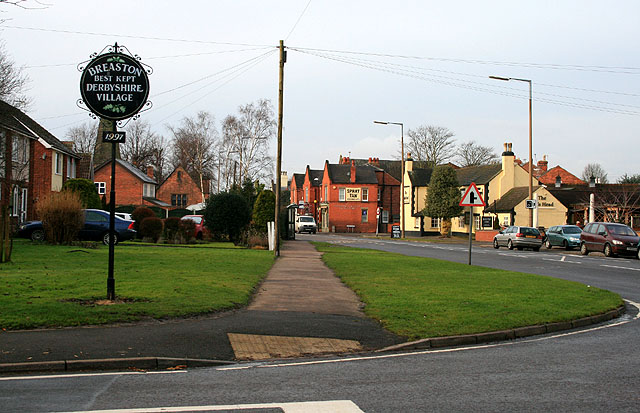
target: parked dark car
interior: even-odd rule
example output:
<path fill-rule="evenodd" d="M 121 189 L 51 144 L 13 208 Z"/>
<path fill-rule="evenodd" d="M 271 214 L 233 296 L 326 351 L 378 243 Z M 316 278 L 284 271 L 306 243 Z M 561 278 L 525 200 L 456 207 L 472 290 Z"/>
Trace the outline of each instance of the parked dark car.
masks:
<path fill-rule="evenodd" d="M 78 238 L 82 240 L 101 240 L 105 245 L 109 245 L 109 212 L 101 210 L 92 209 L 84 210 L 84 225 L 78 234 Z M 19 226 L 18 237 L 29 238 L 35 241 L 41 241 L 45 239 L 45 232 L 41 221 L 28 221 Z M 131 239 L 135 237 L 136 232 L 133 228 L 133 221 L 121 219 L 116 216 L 114 222 L 115 236 L 114 243 Z"/>
<path fill-rule="evenodd" d="M 193 235 L 196 239 L 201 240 L 207 235 L 209 234 L 209 229 L 205 226 L 204 215 L 186 215 L 181 218 L 183 220 L 190 220 L 194 222 L 195 226 L 195 230 Z"/>
<path fill-rule="evenodd" d="M 560 246 L 568 250 L 580 246 L 580 236 L 582 229 L 575 225 L 560 225 L 550 227 L 546 234 L 545 246 L 549 249 L 555 246 Z"/>
<path fill-rule="evenodd" d="M 612 257 L 618 255 L 626 255 L 637 256 L 640 240 L 640 238 L 633 229 L 624 224 L 603 222 L 594 222 L 586 225 L 583 230 L 580 237 L 580 251 L 582 255 L 586 255 L 591 251 L 601 252 L 608 257 Z"/>
<path fill-rule="evenodd" d="M 501 231 L 493 238 L 493 246 L 497 249 L 501 246 L 505 246 L 511 250 L 515 247 L 519 250 L 525 248 L 531 248 L 535 251 L 539 251 L 542 245 L 542 236 L 540 232 L 537 228 L 521 226 L 511 226 Z"/>

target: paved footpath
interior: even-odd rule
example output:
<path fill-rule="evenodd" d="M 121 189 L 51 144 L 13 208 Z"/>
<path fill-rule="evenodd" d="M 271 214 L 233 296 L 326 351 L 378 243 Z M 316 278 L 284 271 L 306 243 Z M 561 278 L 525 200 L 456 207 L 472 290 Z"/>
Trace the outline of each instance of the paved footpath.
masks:
<path fill-rule="evenodd" d="M 318 252 L 307 241 L 289 241 L 283 243 L 281 254 L 260 287 L 249 308 L 193 318 L 151 321 L 106 326 L 18 331 L 0 331 L 0 363 L 44 362 L 49 361 L 77 361 L 98 359 L 155 357 L 218 360 L 259 359 L 300 356 L 324 353 L 338 353 L 381 348 L 402 342 L 402 339 L 384 330 L 375 322 L 363 316 L 360 302 L 355 294 L 341 283 L 324 264 Z"/>

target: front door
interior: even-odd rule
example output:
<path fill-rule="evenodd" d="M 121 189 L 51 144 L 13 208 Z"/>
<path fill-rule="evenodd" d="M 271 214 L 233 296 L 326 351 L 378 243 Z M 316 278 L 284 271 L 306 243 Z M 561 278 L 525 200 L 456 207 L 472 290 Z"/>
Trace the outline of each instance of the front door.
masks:
<path fill-rule="evenodd" d="M 328 208 L 323 208 L 321 209 L 322 219 L 322 232 L 329 232 L 329 223 L 328 212 Z"/>

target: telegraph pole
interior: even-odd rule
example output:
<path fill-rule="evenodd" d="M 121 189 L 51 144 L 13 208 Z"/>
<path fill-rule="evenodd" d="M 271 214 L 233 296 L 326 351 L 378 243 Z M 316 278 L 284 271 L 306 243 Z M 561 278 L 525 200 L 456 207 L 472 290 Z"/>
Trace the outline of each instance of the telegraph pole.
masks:
<path fill-rule="evenodd" d="M 284 49 L 284 41 L 280 39 L 279 80 L 278 111 L 277 142 L 276 178 L 275 201 L 275 210 L 274 253 L 277 258 L 280 254 L 280 211 L 281 177 L 282 140 L 283 103 L 284 68 L 284 65 L 286 61 L 286 53 Z"/>

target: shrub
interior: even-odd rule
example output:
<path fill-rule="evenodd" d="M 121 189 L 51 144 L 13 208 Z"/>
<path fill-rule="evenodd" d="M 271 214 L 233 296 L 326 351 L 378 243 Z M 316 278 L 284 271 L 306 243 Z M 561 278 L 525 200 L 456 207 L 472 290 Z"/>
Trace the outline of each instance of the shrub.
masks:
<path fill-rule="evenodd" d="M 185 241 L 185 242 L 190 240 L 194 237 L 195 227 L 195 222 L 191 220 L 180 220 L 180 224 L 179 233 L 180 238 Z"/>
<path fill-rule="evenodd" d="M 180 240 L 178 238 L 180 230 L 180 218 L 174 217 L 170 217 L 164 220 L 164 224 L 163 237 L 166 242 L 173 243 L 180 243 Z"/>
<path fill-rule="evenodd" d="M 68 179 L 63 185 L 62 190 L 69 190 L 79 195 L 81 202 L 84 208 L 99 209 L 103 206 L 99 195 L 93 182 L 87 179 L 76 178 L 74 179 Z"/>
<path fill-rule="evenodd" d="M 138 237 L 142 239 L 142 235 L 140 233 L 140 225 L 144 218 L 151 217 L 155 217 L 154 213 L 150 208 L 144 207 L 139 207 L 135 209 L 132 213 L 132 217 L 134 221 L 134 228 L 138 233 Z"/>
<path fill-rule="evenodd" d="M 271 221 L 275 221 L 275 194 L 271 191 L 265 190 L 259 193 L 257 200 L 255 202 L 253 210 L 253 225 L 256 230 L 261 233 L 267 233 L 267 223 Z"/>
<path fill-rule="evenodd" d="M 154 243 L 156 243 L 160 237 L 163 231 L 163 227 L 162 220 L 154 216 L 150 217 L 147 217 L 143 219 L 140 225 L 140 234 L 142 238 L 151 238 Z"/>
<path fill-rule="evenodd" d="M 215 195 L 210 198 L 206 204 L 204 215 L 206 225 L 214 235 L 227 235 L 230 241 L 237 245 L 240 241 L 242 233 L 249 223 L 251 218 L 251 212 L 245 199 L 240 194 L 223 192 Z"/>
<path fill-rule="evenodd" d="M 49 242 L 59 244 L 70 244 L 76 237 L 79 231 L 84 226 L 84 220 L 80 196 L 76 193 L 71 191 L 53 192 L 50 196 L 39 201 L 36 206 L 36 211 L 38 215 L 42 220 L 46 238 Z"/>

